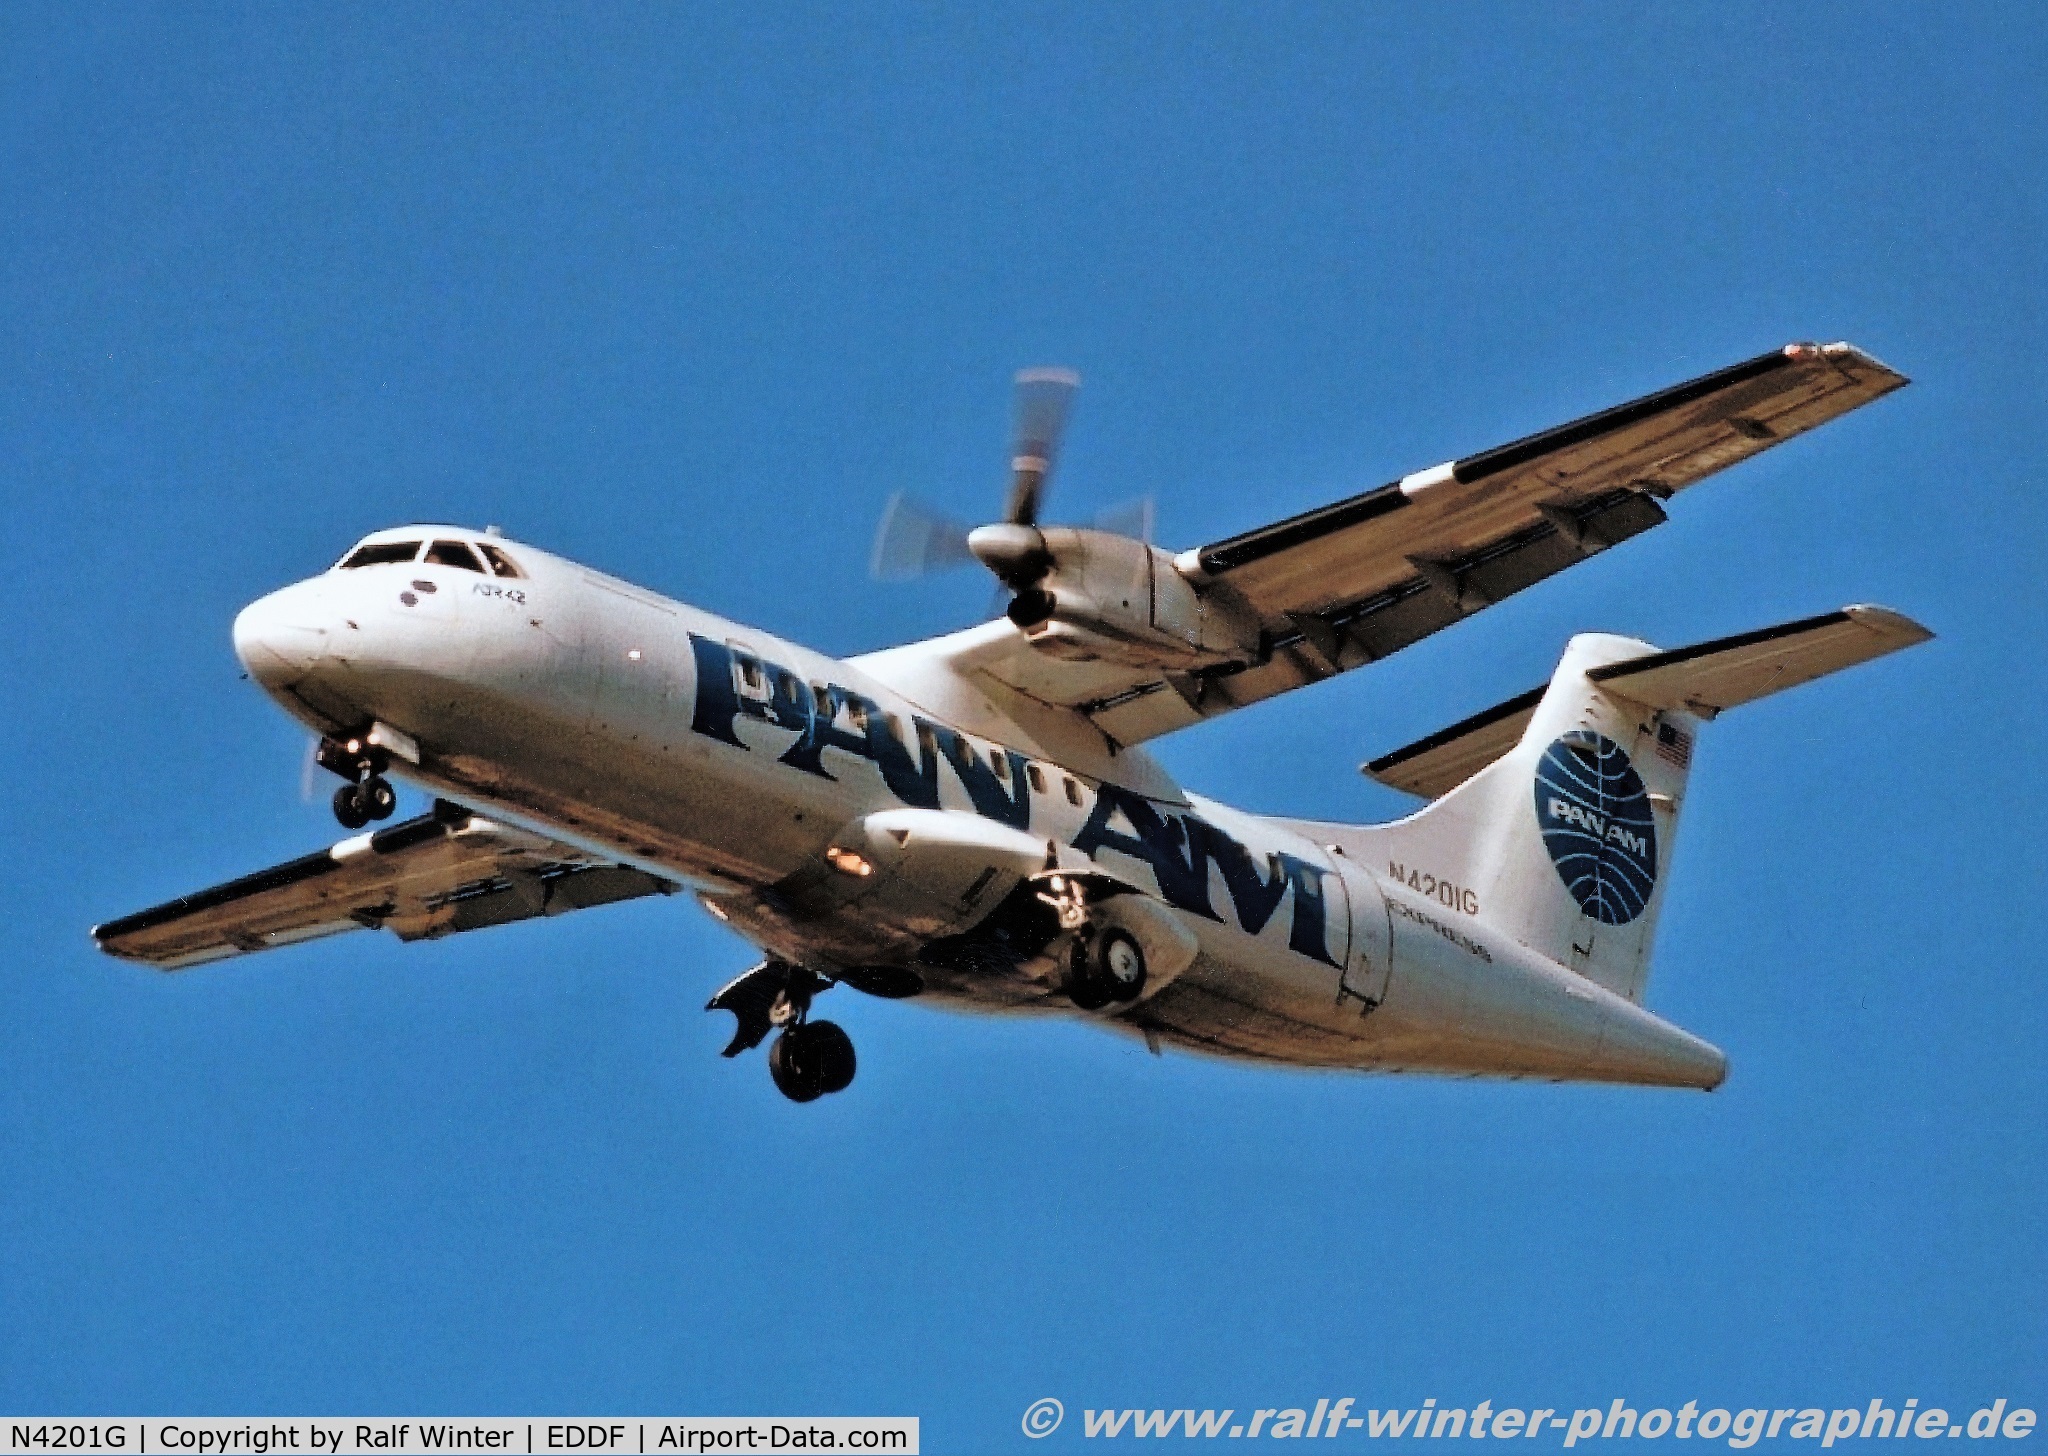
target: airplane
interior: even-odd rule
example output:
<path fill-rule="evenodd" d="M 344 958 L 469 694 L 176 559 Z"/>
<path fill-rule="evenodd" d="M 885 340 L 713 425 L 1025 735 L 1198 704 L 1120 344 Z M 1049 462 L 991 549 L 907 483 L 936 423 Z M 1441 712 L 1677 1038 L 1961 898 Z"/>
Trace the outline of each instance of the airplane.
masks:
<path fill-rule="evenodd" d="M 1645 1008 L 1651 951 L 1699 728 L 1725 710 L 1929 639 L 1929 631 L 1896 612 L 1864 604 L 1674 650 L 1602 632 L 1573 636 L 1547 683 L 1364 764 L 1363 773 L 1425 802 L 1394 823 L 1363 825 L 1257 815 L 1184 791 L 1144 748 L 1153 739 L 1376 662 L 1659 524 L 1678 491 L 1909 382 L 1852 345 L 1796 343 L 1582 419 L 1409 475 L 1333 504 L 1179 553 L 1109 530 L 1041 524 L 1041 507 L 1078 379 L 1053 369 L 1022 373 L 1009 496 L 1001 521 L 957 534 L 912 509 L 876 553 L 913 566 L 979 559 L 1011 595 L 1000 617 L 933 639 L 837 660 L 503 536 L 449 525 L 409 525 L 368 534 L 327 571 L 260 597 L 234 619 L 233 647 L 250 678 L 317 738 L 317 763 L 341 777 L 333 812 L 353 836 L 294 861 L 93 928 L 103 951 L 169 971 L 366 927 L 414 942 L 655 895 L 687 894 L 765 957 L 708 1000 L 736 1017 L 728 1058 L 762 1045 L 774 1087 L 797 1103 L 844 1091 L 857 1070 L 851 1038 L 812 1008 L 831 989 L 981 1012 L 1078 1016 L 1161 1049 L 1320 1068 L 1716 1088 L 1727 1074 L 1724 1052 Z M 394 777 L 433 795 L 431 812 L 391 826 Z"/>

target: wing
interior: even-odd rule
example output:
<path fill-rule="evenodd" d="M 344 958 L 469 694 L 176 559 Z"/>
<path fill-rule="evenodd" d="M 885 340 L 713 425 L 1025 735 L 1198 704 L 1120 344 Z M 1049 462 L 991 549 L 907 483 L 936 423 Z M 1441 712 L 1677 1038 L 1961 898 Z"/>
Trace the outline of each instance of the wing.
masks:
<path fill-rule="evenodd" d="M 1079 710 L 1118 743 L 1135 743 L 1375 661 L 1665 520 L 1664 502 L 1691 484 L 1904 385 L 1907 379 L 1848 344 L 1793 345 L 1548 431 L 1410 475 L 1359 496 L 1184 553 L 1174 564 L 1199 590 L 1259 624 L 1259 649 L 1249 659 L 1187 673 L 1049 658 L 1022 645 L 1003 655 L 970 634 L 960 639 L 973 669 L 1029 698 Z"/>
<path fill-rule="evenodd" d="M 499 824 L 443 802 L 431 814 L 346 840 L 328 849 L 94 928 L 94 941 L 107 953 L 171 970 L 360 928 L 387 928 L 408 942 L 676 890 L 679 885 L 630 867 L 602 862 L 567 846 Z"/>
<path fill-rule="evenodd" d="M 1932 633 L 1916 622 L 1881 606 L 1853 605 L 1836 612 L 1691 646 L 1623 660 L 1594 669 L 1586 675 L 1613 693 L 1654 709 L 1688 712 L 1702 719 L 1931 639 Z M 1548 686 L 1544 685 L 1363 765 L 1361 772 L 1386 785 L 1425 798 L 1438 798 L 1517 746 Z"/>

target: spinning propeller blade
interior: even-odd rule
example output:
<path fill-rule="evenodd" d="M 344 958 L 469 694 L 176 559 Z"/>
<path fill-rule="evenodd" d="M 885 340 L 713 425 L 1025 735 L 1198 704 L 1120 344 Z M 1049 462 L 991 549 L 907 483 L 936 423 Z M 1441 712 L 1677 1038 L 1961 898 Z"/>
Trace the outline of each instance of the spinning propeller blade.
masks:
<path fill-rule="evenodd" d="M 1032 526 L 1038 522 L 1046 485 L 1056 460 L 1057 450 L 1080 383 L 1078 373 L 1065 368 L 1037 368 L 1020 371 L 1015 380 L 1015 445 L 1012 464 L 1013 479 L 1002 519 L 1008 524 Z"/>
<path fill-rule="evenodd" d="M 912 579 L 974 559 L 967 547 L 967 528 L 901 491 L 891 496 L 875 536 L 871 554 L 870 573 L 875 580 L 896 581 Z"/>

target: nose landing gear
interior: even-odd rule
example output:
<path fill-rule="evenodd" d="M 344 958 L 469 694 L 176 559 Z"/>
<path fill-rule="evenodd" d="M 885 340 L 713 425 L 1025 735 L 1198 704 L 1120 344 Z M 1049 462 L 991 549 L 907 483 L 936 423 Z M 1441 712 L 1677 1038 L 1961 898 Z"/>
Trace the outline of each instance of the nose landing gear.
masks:
<path fill-rule="evenodd" d="M 337 820 L 344 828 L 359 829 L 372 821 L 380 821 L 390 817 L 396 806 L 396 793 L 386 779 L 374 775 L 360 783 L 345 785 L 335 791 L 332 801 L 333 811 Z"/>
<path fill-rule="evenodd" d="M 808 1019 L 812 998 L 831 984 L 806 968 L 770 959 L 725 986 L 708 1002 L 707 1009 L 731 1010 L 738 1021 L 734 1037 L 722 1055 L 731 1057 L 760 1044 L 774 1029 L 781 1029 L 767 1057 L 772 1083 L 787 1097 L 799 1104 L 845 1090 L 854 1080 L 857 1062 L 851 1038 L 834 1022 Z"/>
<path fill-rule="evenodd" d="M 396 808 L 396 793 L 382 773 L 390 761 L 387 752 L 357 736 L 344 741 L 323 738 L 316 749 L 315 760 L 323 767 L 350 781 L 336 791 L 331 804 L 337 821 L 346 829 L 360 829 L 370 822 L 388 819 Z"/>
<path fill-rule="evenodd" d="M 853 1080 L 857 1066 L 853 1044 L 847 1035 L 835 1022 L 822 1021 L 797 1023 L 785 1029 L 768 1051 L 768 1062 L 771 1078 L 779 1091 L 792 1100 L 801 1103 L 844 1090 Z"/>

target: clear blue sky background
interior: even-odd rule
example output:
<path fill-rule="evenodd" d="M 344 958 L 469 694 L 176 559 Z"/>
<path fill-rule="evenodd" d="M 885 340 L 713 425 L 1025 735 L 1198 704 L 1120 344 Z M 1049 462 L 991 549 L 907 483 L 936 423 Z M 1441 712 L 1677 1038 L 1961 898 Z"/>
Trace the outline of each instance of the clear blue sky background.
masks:
<path fill-rule="evenodd" d="M 8 933 L 0 961 L 0 1411 L 916 1413 L 933 1451 L 1020 1449 L 1023 1406 L 1289 1406 L 1349 1392 L 1365 1403 L 1814 1405 L 2048 1403 L 2042 951 L 2044 199 L 2048 32 L 2034 7 L 1431 8 L 1173 6 L 62 8 L 0 10 L 0 457 Z M 237 673 L 227 629 L 240 603 L 318 570 L 366 530 L 424 518 L 484 524 L 827 650 L 853 652 L 960 626 L 987 602 L 982 579 L 877 588 L 864 578 L 868 534 L 888 493 L 908 487 L 969 518 L 996 507 L 1012 369 L 1069 362 L 1088 379 L 1054 506 L 1071 518 L 1149 490 L 1169 544 L 1209 540 L 1801 338 L 1849 338 L 1916 378 L 1914 387 L 1686 495 L 1669 526 L 1374 669 L 1165 743 L 1186 782 L 1249 808 L 1369 820 L 1404 808 L 1354 764 L 1542 679 L 1573 630 L 1610 628 L 1676 644 L 1871 599 L 1921 616 L 1936 644 L 1725 718 L 1703 740 L 1650 1002 L 1730 1052 L 1727 1087 L 1705 1094 L 1306 1075 L 1148 1054 L 1079 1024 L 989 1023 L 848 996 L 863 1069 L 847 1096 L 794 1108 L 700 1007 L 750 951 L 684 903 L 644 903 L 412 948 L 368 934 L 169 978 L 98 957 L 88 924 L 328 843 L 326 807 L 299 801 L 300 735 Z"/>

